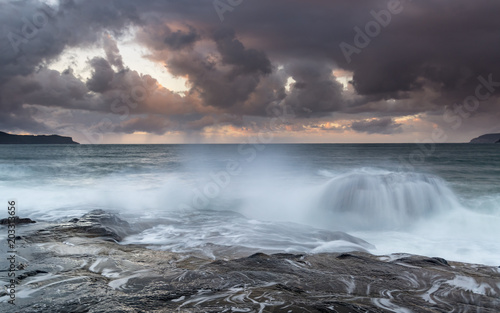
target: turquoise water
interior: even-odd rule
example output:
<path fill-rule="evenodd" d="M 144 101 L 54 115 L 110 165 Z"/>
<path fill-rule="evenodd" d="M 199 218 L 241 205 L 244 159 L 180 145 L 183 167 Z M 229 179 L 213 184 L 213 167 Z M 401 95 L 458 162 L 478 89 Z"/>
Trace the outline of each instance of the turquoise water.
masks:
<path fill-rule="evenodd" d="M 330 242 L 323 231 L 341 230 L 370 242 L 375 246 L 370 252 L 380 254 L 400 252 L 421 254 L 477 263 L 500 264 L 500 229 L 500 145 L 445 144 L 422 147 L 412 144 L 358 145 L 90 145 L 70 146 L 0 145 L 0 200 L 17 199 L 18 215 L 40 220 L 57 220 L 78 216 L 96 207 L 119 213 L 131 223 L 152 222 L 151 227 L 126 239 L 125 243 L 144 243 L 156 249 L 179 251 L 201 251 L 215 258 L 212 246 L 243 247 L 261 250 L 316 253 L 339 250 L 339 246 Z M 7 209 L 0 216 L 7 216 Z"/>

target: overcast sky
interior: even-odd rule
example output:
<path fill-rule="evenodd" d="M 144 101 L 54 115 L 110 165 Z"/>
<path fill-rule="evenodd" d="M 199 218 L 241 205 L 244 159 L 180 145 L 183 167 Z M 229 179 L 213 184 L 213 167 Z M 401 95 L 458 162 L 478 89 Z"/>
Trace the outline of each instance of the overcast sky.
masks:
<path fill-rule="evenodd" d="M 272 142 L 464 142 L 485 133 L 500 132 L 500 0 L 347 1 L 327 0 L 118 0 L 0 1 L 0 130 L 20 134 L 58 134 L 70 136 L 83 143 L 225 143 L 258 140 Z"/>

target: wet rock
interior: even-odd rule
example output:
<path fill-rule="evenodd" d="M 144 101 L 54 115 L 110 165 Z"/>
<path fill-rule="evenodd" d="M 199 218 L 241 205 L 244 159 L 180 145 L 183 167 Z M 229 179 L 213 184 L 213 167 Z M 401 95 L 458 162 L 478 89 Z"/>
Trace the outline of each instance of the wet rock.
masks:
<path fill-rule="evenodd" d="M 500 271 L 495 267 L 473 265 L 420 256 L 381 257 L 362 252 L 313 254 L 273 254 L 255 253 L 249 256 L 215 261 L 190 255 L 151 250 L 139 245 L 123 245 L 108 239 L 118 237 L 130 230 L 130 225 L 113 214 L 102 211 L 93 211 L 79 218 L 25 234 L 19 244 L 19 253 L 27 264 L 18 288 L 18 295 L 29 294 L 29 297 L 18 297 L 16 305 L 20 312 L 259 312 L 375 312 L 473 312 L 496 313 L 500 304 Z M 0 312 L 5 301 L 7 293 L 0 293 Z"/>
<path fill-rule="evenodd" d="M 449 263 L 445 259 L 437 257 L 433 257 L 432 260 L 434 260 L 443 265 L 448 266 L 449 266 Z"/>
<path fill-rule="evenodd" d="M 119 218 L 117 215 L 98 209 L 88 213 L 79 218 L 74 218 L 65 223 L 60 223 L 42 230 L 39 230 L 35 235 L 30 237 L 29 240 L 36 242 L 41 242 L 53 240 L 62 240 L 67 237 L 76 236 L 82 236 L 92 238 L 100 238 L 105 240 L 118 242 L 133 231 L 129 223 Z"/>
<path fill-rule="evenodd" d="M 411 265 L 424 267 L 431 266 L 450 266 L 446 259 L 435 257 L 430 258 L 424 257 L 419 257 L 413 256 L 411 257 L 407 257 L 398 259 L 393 262 L 399 262 L 409 264 Z"/>
<path fill-rule="evenodd" d="M 343 253 L 339 255 L 338 254 L 337 259 L 343 260 L 350 259 L 354 259 L 363 261 L 367 261 L 371 260 L 365 257 L 362 257 L 362 256 L 349 253 Z"/>
<path fill-rule="evenodd" d="M 25 224 L 29 224 L 36 223 L 36 221 L 32 220 L 29 218 L 20 218 L 16 216 L 17 217 L 11 218 L 5 218 L 0 220 L 0 225 L 17 224 L 15 225 Z"/>
<path fill-rule="evenodd" d="M 19 281 L 23 280 L 29 277 L 35 276 L 39 274 L 47 274 L 48 272 L 41 270 L 35 270 L 31 271 L 27 271 L 21 274 L 16 277 Z"/>

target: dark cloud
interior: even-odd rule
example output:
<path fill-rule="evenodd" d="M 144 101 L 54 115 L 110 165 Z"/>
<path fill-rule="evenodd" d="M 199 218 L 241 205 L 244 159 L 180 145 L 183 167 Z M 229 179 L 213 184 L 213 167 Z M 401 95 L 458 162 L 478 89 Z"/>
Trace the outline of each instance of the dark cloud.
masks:
<path fill-rule="evenodd" d="M 391 134 L 403 132 L 401 128 L 402 124 L 396 122 L 391 118 L 387 117 L 378 119 L 357 121 L 351 124 L 351 129 L 357 132 L 362 132 L 370 134 Z"/>
<path fill-rule="evenodd" d="M 265 53 L 252 49 L 246 49 L 242 43 L 236 38 L 233 30 L 223 29 L 216 32 L 214 36 L 214 40 L 217 46 L 217 48 L 221 56 L 223 64 L 226 64 L 234 66 L 234 75 L 243 74 L 250 74 L 255 73 L 270 74 L 272 70 L 270 62 Z"/>
<path fill-rule="evenodd" d="M 488 0 L 444 0 L 402 1 L 399 14 L 388 14 L 388 0 L 362 1 L 311 1 L 299 0 L 249 1 L 224 13 L 223 25 L 211 2 L 195 0 L 135 1 L 61 0 L 53 9 L 37 0 L 7 1 L 0 4 L 0 118 L 0 128 L 45 131 L 50 128 L 30 110 L 34 105 L 71 110 L 89 111 L 126 116 L 133 122 L 121 123 L 124 133 L 132 130 L 163 133 L 168 129 L 201 130 L 208 126 L 222 123 L 220 117 L 233 116 L 226 122 L 237 126 L 243 115 L 269 117 L 269 105 L 285 104 L 291 107 L 298 119 L 351 114 L 355 120 L 368 117 L 376 118 L 351 123 L 352 130 L 369 133 L 396 133 L 404 129 L 394 122 L 395 117 L 420 114 L 436 125 L 453 125 L 442 118 L 443 112 L 475 94 L 480 83 L 479 76 L 490 80 L 490 85 L 481 88 L 489 95 L 466 118 L 461 116 L 464 134 L 472 128 L 492 129 L 494 118 L 499 117 L 498 100 L 500 89 L 500 18 L 500 2 Z M 128 69 L 121 56 L 114 38 L 120 39 L 130 32 L 131 26 L 138 31 L 136 41 L 151 50 L 150 59 L 163 63 L 172 74 L 187 79 L 191 91 L 184 97 L 156 85 L 155 79 Z M 84 81 L 69 70 L 61 73 L 47 69 L 47 64 L 57 59 L 66 48 L 98 46 L 101 42 L 106 58 L 91 58 L 92 77 Z M 339 70 L 352 74 L 351 89 L 346 90 L 334 73 Z M 131 91 L 146 85 L 146 96 L 130 102 Z M 340 44 L 348 44 L 356 50 L 347 57 Z M 129 110 L 111 110 L 113 102 L 115 106 L 127 106 Z M 287 92 L 285 87 L 290 76 L 295 81 Z"/>
<path fill-rule="evenodd" d="M 2 2 L 0 6 L 0 66 L 0 127 L 6 130 L 15 129 L 33 132 L 44 132 L 51 128 L 41 121 L 37 121 L 33 114 L 24 104 L 29 103 L 30 94 L 35 103 L 41 103 L 52 106 L 64 102 L 66 107 L 70 103 L 80 102 L 81 107 L 94 107 L 92 96 L 84 100 L 80 90 L 85 84 L 72 78 L 68 83 L 66 92 L 58 93 L 62 87 L 59 72 L 48 79 L 56 78 L 56 81 L 40 81 L 41 76 L 48 73 L 42 70 L 42 75 L 37 72 L 48 62 L 57 58 L 66 47 L 79 46 L 84 46 L 95 43 L 104 29 L 119 34 L 128 25 L 137 20 L 134 6 L 116 3 L 97 1 L 60 1 L 59 7 L 50 7 L 39 1 L 31 0 Z M 18 93 L 13 93 L 17 81 L 22 86 Z M 29 91 L 28 96 L 25 91 Z"/>
<path fill-rule="evenodd" d="M 150 115 L 131 118 L 121 123 L 112 130 L 116 132 L 122 132 L 130 134 L 136 132 L 144 132 L 153 133 L 158 135 L 162 135 L 168 132 L 172 132 L 181 131 L 187 133 L 198 132 L 210 126 L 217 125 L 234 125 L 243 126 L 243 120 L 238 117 L 225 114 L 223 115 L 185 115 L 174 120 L 169 119 L 164 116 L 149 114 Z"/>
<path fill-rule="evenodd" d="M 106 54 L 106 57 L 109 63 L 114 66 L 120 71 L 124 69 L 124 64 L 115 40 L 112 39 L 109 35 L 105 35 L 104 37 L 103 35 L 103 48 Z"/>
<path fill-rule="evenodd" d="M 179 53 L 171 57 L 167 62 L 168 69 L 175 75 L 187 77 L 192 87 L 191 92 L 198 93 L 206 105 L 236 113 L 239 108 L 243 107 L 257 89 L 262 78 L 271 73 L 271 63 L 264 53 L 253 49 L 247 49 L 235 36 L 233 32 L 219 31 L 213 36 L 219 56 L 204 55 L 194 51 Z"/>
<path fill-rule="evenodd" d="M 193 27 L 189 27 L 189 32 L 184 32 L 180 30 L 174 31 L 176 32 L 171 32 L 165 37 L 164 42 L 170 49 L 175 50 L 179 50 L 183 49 L 187 47 L 191 47 L 196 41 L 200 40 L 201 37 Z"/>
<path fill-rule="evenodd" d="M 291 91 L 285 100 L 286 105 L 293 107 L 297 115 L 303 116 L 320 115 L 341 110 L 344 104 L 342 93 L 343 88 L 341 84 L 337 82 L 332 73 L 333 69 L 331 66 L 311 60 L 309 61 L 297 61 L 287 67 L 287 71 L 295 82 L 291 87 Z"/>
<path fill-rule="evenodd" d="M 22 108 L 12 110 L 7 114 L 0 114 L 0 124 L 2 129 L 17 132 L 24 132 L 39 133 L 50 132 L 51 128 L 43 123 L 36 120 L 32 117 L 38 112 Z"/>
<path fill-rule="evenodd" d="M 92 77 L 88 79 L 86 83 L 90 91 L 98 92 L 101 93 L 109 89 L 111 81 L 112 81 L 114 76 L 114 72 L 110 64 L 107 60 L 99 57 L 95 57 L 89 62 L 93 69 Z"/>
<path fill-rule="evenodd" d="M 192 48 L 194 44 L 202 39 L 202 36 L 199 31 L 192 26 L 188 25 L 183 25 L 178 29 L 173 30 L 166 22 L 166 20 L 156 15 L 146 15 L 146 23 L 148 24 L 142 27 L 137 34 L 138 41 L 157 51 L 177 51 Z"/>
<path fill-rule="evenodd" d="M 137 117 L 126 121 L 122 123 L 113 130 L 117 132 L 122 132 L 130 134 L 136 132 L 146 132 L 155 134 L 162 135 L 166 132 L 172 128 L 169 121 L 163 117 L 158 116 L 154 115 L 149 115 L 145 117 Z"/>

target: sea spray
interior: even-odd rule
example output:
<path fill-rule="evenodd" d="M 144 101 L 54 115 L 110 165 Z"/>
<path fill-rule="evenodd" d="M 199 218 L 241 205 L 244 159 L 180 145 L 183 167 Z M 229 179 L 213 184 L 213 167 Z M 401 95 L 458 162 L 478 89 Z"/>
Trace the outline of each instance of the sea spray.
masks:
<path fill-rule="evenodd" d="M 439 213 L 448 212 L 461 207 L 457 198 L 445 181 L 434 175 L 415 173 L 382 171 L 371 169 L 361 169 L 337 176 L 325 184 L 320 196 L 318 214 L 329 217 L 327 223 L 338 229 L 349 231 L 364 229 L 399 229 L 407 227 L 421 219 L 430 218 Z"/>

